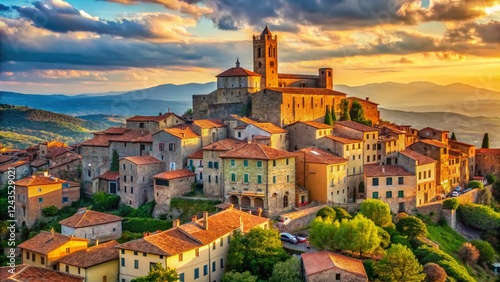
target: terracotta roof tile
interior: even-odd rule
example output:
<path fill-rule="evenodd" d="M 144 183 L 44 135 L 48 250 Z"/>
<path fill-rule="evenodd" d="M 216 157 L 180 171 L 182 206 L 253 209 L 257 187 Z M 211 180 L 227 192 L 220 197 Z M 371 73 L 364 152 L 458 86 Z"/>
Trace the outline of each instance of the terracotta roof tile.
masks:
<path fill-rule="evenodd" d="M 476 146 L 466 143 L 457 141 L 449 139 L 448 142 L 448 144 L 452 145 L 454 144 L 470 147 L 474 147 Z"/>
<path fill-rule="evenodd" d="M 49 164 L 47 163 L 49 162 L 45 159 L 39 159 L 32 161 L 30 165 L 33 167 L 39 167 L 45 165 Z"/>
<path fill-rule="evenodd" d="M 59 222 L 59 224 L 73 228 L 80 228 L 105 224 L 124 220 L 121 217 L 109 214 L 85 209 L 87 208 L 82 208 L 77 211 L 74 215 Z"/>
<path fill-rule="evenodd" d="M 347 94 L 329 89 L 323 88 L 314 88 L 294 87 L 273 87 L 269 88 L 265 88 L 267 89 L 278 92 L 288 94 L 292 94 L 311 95 L 337 95 L 346 96 Z"/>
<path fill-rule="evenodd" d="M 335 134 L 333 135 L 328 135 L 323 137 L 326 138 L 345 144 L 349 144 L 363 142 L 363 140 L 359 139 L 354 139 L 347 137 Z"/>
<path fill-rule="evenodd" d="M 111 136 L 104 134 L 99 134 L 97 135 L 93 135 L 95 136 L 91 139 L 85 141 L 80 144 L 82 146 L 88 146 L 101 147 L 105 147 L 109 146 L 109 140 L 111 137 Z"/>
<path fill-rule="evenodd" d="M 123 134 L 129 130 L 129 129 L 121 127 L 112 127 L 107 129 L 103 131 L 102 130 L 102 134 L 119 135 Z"/>
<path fill-rule="evenodd" d="M 430 127 L 426 127 L 424 128 L 419 130 L 419 131 L 426 130 L 430 130 L 436 133 L 446 133 L 450 132 L 446 130 L 441 130 L 434 128 Z"/>
<path fill-rule="evenodd" d="M 360 102 L 370 103 L 371 104 L 375 105 L 379 105 L 379 104 L 372 101 L 368 100 L 353 96 L 349 97 L 348 96 L 347 100 L 356 100 Z"/>
<path fill-rule="evenodd" d="M 457 158 L 463 155 L 464 155 L 466 154 L 461 151 L 456 149 L 449 148 L 451 149 L 449 149 L 449 153 L 450 157 L 448 158 L 452 159 Z"/>
<path fill-rule="evenodd" d="M 200 136 L 193 131 L 189 126 L 178 126 L 176 127 L 168 128 L 164 129 L 164 131 L 176 137 L 183 139 L 196 138 L 200 138 Z"/>
<path fill-rule="evenodd" d="M 196 174 L 193 172 L 189 170 L 185 169 L 180 169 L 182 170 L 176 170 L 163 172 L 155 175 L 153 177 L 155 178 L 164 179 L 168 180 L 173 179 L 185 177 L 190 177 L 190 176 L 194 177 Z"/>
<path fill-rule="evenodd" d="M 190 159 L 203 159 L 203 150 L 201 149 L 191 154 L 186 158 Z"/>
<path fill-rule="evenodd" d="M 113 172 L 115 171 L 108 171 L 97 177 L 100 179 L 102 179 L 110 181 L 116 181 L 116 180 L 119 176 L 119 171 Z"/>
<path fill-rule="evenodd" d="M 428 139 L 422 139 L 418 141 L 416 142 L 418 142 L 427 144 L 433 146 L 443 148 L 448 148 L 449 146 L 436 140 Z"/>
<path fill-rule="evenodd" d="M 110 261 L 114 260 L 118 260 L 119 256 L 119 250 L 114 247 L 120 244 L 114 240 L 104 243 L 102 243 L 97 246 L 92 247 L 84 250 L 80 250 L 63 257 L 56 262 L 74 266 L 77 267 L 87 268 Z"/>
<path fill-rule="evenodd" d="M 356 259 L 344 256 L 339 254 L 323 251 L 319 252 L 309 253 L 302 253 L 301 255 L 304 266 L 304 270 L 307 276 L 327 270 L 336 267 L 361 277 L 367 278 L 367 275 L 365 269 L 361 260 Z"/>
<path fill-rule="evenodd" d="M 12 160 L 13 158 L 12 156 L 4 155 L 0 155 L 0 164 L 8 162 Z"/>
<path fill-rule="evenodd" d="M 152 143 L 153 141 L 152 133 L 150 133 L 141 136 L 133 140 L 132 143 Z"/>
<path fill-rule="evenodd" d="M 298 121 L 296 122 L 295 122 L 286 126 L 287 127 L 291 126 L 298 123 L 304 124 L 315 128 L 318 129 L 331 129 L 335 127 L 324 123 L 323 123 L 312 121 Z"/>
<path fill-rule="evenodd" d="M 226 139 L 220 140 L 211 144 L 208 145 L 202 148 L 202 150 L 217 151 L 228 151 L 241 146 L 248 143 L 241 140 L 236 139 L 232 138 L 228 138 Z"/>
<path fill-rule="evenodd" d="M 369 126 L 359 123 L 352 121 L 339 121 L 335 122 L 335 125 L 340 125 L 354 129 L 358 131 L 366 132 L 379 131 L 379 129 Z"/>
<path fill-rule="evenodd" d="M 45 158 L 53 159 L 54 158 L 67 152 L 71 150 L 71 148 L 67 147 L 56 147 L 58 148 L 49 149 L 47 155 L 46 153 Z"/>
<path fill-rule="evenodd" d="M 405 149 L 405 150 L 398 152 L 401 154 L 406 156 L 410 158 L 418 161 L 418 165 L 423 165 L 427 164 L 434 163 L 437 161 L 433 159 L 417 152 L 410 149 Z"/>
<path fill-rule="evenodd" d="M 149 133 L 149 131 L 148 130 L 140 129 L 128 129 L 127 131 L 122 134 L 113 136 L 109 138 L 110 143 L 111 142 L 133 142 L 141 138 L 145 138 Z"/>
<path fill-rule="evenodd" d="M 53 165 L 49 168 L 53 168 L 61 166 L 72 162 L 77 160 L 81 160 L 82 158 L 82 156 L 76 153 L 74 153 L 69 157 L 64 159 L 52 164 Z"/>
<path fill-rule="evenodd" d="M 66 181 L 61 179 L 60 179 L 49 176 L 37 175 L 33 175 L 22 179 L 15 182 L 17 186 L 31 186 L 44 185 L 48 185 L 60 183 L 64 183 Z"/>
<path fill-rule="evenodd" d="M 127 160 L 137 165 L 145 165 L 150 164 L 161 163 L 162 161 L 152 156 L 147 155 L 145 156 L 132 156 L 123 158 L 122 160 Z"/>
<path fill-rule="evenodd" d="M 193 120 L 193 124 L 201 128 L 208 129 L 213 128 L 217 128 L 226 127 L 226 125 L 220 121 L 219 120 L 215 120 L 204 119 L 200 120 Z"/>
<path fill-rule="evenodd" d="M 10 274 L 8 271 L 11 267 L 0 267 L 0 281 L 3 282 L 69 282 L 83 282 L 85 278 L 73 275 L 41 267 L 36 267 L 24 264 L 16 266 L 16 271 L 14 274 Z"/>
<path fill-rule="evenodd" d="M 229 151 L 220 155 L 221 158 L 229 158 L 250 159 L 271 160 L 276 159 L 280 159 L 293 157 L 297 156 L 295 154 L 285 151 L 272 148 L 261 144 L 257 144 L 253 143 L 249 144 L 247 143 L 242 146 Z"/>
<path fill-rule="evenodd" d="M 94 133 L 94 138 L 85 141 L 80 144 L 82 146 L 94 146 L 105 147 L 109 146 L 109 142 L 152 142 L 152 137 L 148 137 L 149 133 L 149 130 L 138 129 L 116 128 L 109 128 L 104 131 Z"/>
<path fill-rule="evenodd" d="M 231 115 L 231 117 L 247 124 L 252 125 L 258 128 L 271 134 L 287 133 L 286 132 L 288 131 L 284 129 L 271 123 L 265 122 L 259 122 L 246 117 L 240 117 L 236 115 Z"/>
<path fill-rule="evenodd" d="M 337 164 L 346 163 L 348 160 L 342 157 L 336 155 L 330 152 L 317 148 L 304 148 L 297 151 L 295 152 L 301 152 L 305 153 L 305 161 L 308 163 L 334 164 Z"/>
<path fill-rule="evenodd" d="M 476 155 L 500 155 L 500 148 L 480 148 L 476 150 Z"/>
<path fill-rule="evenodd" d="M 391 165 L 368 164 L 367 164 L 363 166 L 364 170 L 364 174 L 368 177 L 373 177 L 394 176 L 410 176 L 415 175 L 415 174 L 408 171 L 402 167 L 401 166 Z"/>
<path fill-rule="evenodd" d="M 228 69 L 221 73 L 215 76 L 218 77 L 231 77 L 250 76 L 258 76 L 260 77 L 261 75 L 241 67 L 235 67 Z"/>
<path fill-rule="evenodd" d="M 9 168 L 15 167 L 19 167 L 28 164 L 28 162 L 23 160 L 19 160 L 17 161 L 12 163 L 8 163 L 4 165 L 0 166 L 0 172 L 3 172 L 9 170 Z"/>
<path fill-rule="evenodd" d="M 126 121 L 143 122 L 159 122 L 167 118 L 172 115 L 176 115 L 173 113 L 164 113 L 164 114 L 156 116 L 141 116 L 137 115 L 126 119 Z"/>
<path fill-rule="evenodd" d="M 81 241 L 88 242 L 88 239 L 85 239 L 67 236 L 55 232 L 52 236 L 51 232 L 41 231 L 39 234 L 33 237 L 22 243 L 18 246 L 19 248 L 31 251 L 42 254 L 47 254 L 53 250 L 57 248 L 70 241 Z"/>

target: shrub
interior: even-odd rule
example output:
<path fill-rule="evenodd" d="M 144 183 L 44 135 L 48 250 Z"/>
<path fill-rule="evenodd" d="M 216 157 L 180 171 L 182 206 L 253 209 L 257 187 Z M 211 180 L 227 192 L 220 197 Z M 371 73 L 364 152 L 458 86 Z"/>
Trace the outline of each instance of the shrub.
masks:
<path fill-rule="evenodd" d="M 487 176 L 486 174 L 486 179 L 488 184 L 492 184 L 496 183 L 496 176 L 493 174 L 488 174 Z"/>
<path fill-rule="evenodd" d="M 431 262 L 435 263 L 444 268 L 448 276 L 455 279 L 459 282 L 469 282 L 476 281 L 468 273 L 464 266 L 458 263 L 453 257 L 439 249 L 425 245 L 423 245 L 413 251 L 415 255 L 421 264 L 426 264 Z"/>
<path fill-rule="evenodd" d="M 458 212 L 459 215 L 464 224 L 471 227 L 481 229 L 481 230 L 496 229 L 500 226 L 500 214 L 496 212 L 491 208 L 486 206 L 474 204 L 467 204 L 465 205 L 460 205 Z"/>
<path fill-rule="evenodd" d="M 154 232 L 160 230 L 166 230 L 172 227 L 172 222 L 170 221 L 151 219 L 153 218 L 126 218 L 123 222 L 123 230 L 126 230 L 135 233 Z"/>
<path fill-rule="evenodd" d="M 374 267 L 374 261 L 370 259 L 366 260 L 363 260 L 363 265 L 365 269 L 369 281 L 378 281 L 378 276 L 375 272 Z"/>
<path fill-rule="evenodd" d="M 53 205 L 52 205 L 50 206 L 49 206 L 42 208 L 42 214 L 47 217 L 49 217 L 57 215 L 59 210 L 58 209 L 58 208 Z"/>
<path fill-rule="evenodd" d="M 331 221 L 335 221 L 336 217 L 336 213 L 334 209 L 330 207 L 324 207 L 317 212 L 316 216 L 318 217 L 318 216 L 325 220 L 329 219 Z"/>
<path fill-rule="evenodd" d="M 102 212 L 111 210 L 115 210 L 119 207 L 120 196 L 111 194 L 109 194 L 102 192 L 96 192 L 92 197 L 93 204 L 91 209 Z"/>
<path fill-rule="evenodd" d="M 487 189 L 483 188 L 478 190 L 478 204 L 486 205 L 487 206 L 491 206 L 493 198 L 492 193 Z"/>
<path fill-rule="evenodd" d="M 410 217 L 401 218 L 396 225 L 396 230 L 402 235 L 407 236 L 410 240 L 414 238 L 422 236 L 426 236 L 427 230 L 427 226 L 418 218 L 414 216 L 408 216 Z"/>
<path fill-rule="evenodd" d="M 458 208 L 459 204 L 458 199 L 454 198 L 449 198 L 451 199 L 445 199 L 447 200 L 443 201 L 443 208 L 451 210 L 454 210 Z"/>
<path fill-rule="evenodd" d="M 466 269 L 466 268 L 459 264 L 455 261 L 446 260 L 442 260 L 442 261 L 437 262 L 437 264 L 444 268 L 448 276 L 449 276 L 453 277 L 456 281 L 461 282 L 474 282 L 477 280 L 472 277 L 469 274 Z"/>
<path fill-rule="evenodd" d="M 468 188 L 484 188 L 484 187 L 483 183 L 479 181 L 473 180 L 474 181 L 470 181 L 467 185 Z"/>
<path fill-rule="evenodd" d="M 463 261 L 468 264 L 476 264 L 479 258 L 480 253 L 479 252 L 475 246 L 468 242 L 467 242 L 462 245 L 458 251 L 458 254 Z"/>
<path fill-rule="evenodd" d="M 479 257 L 478 261 L 481 263 L 489 263 L 494 261 L 495 257 L 495 251 L 491 245 L 491 244 L 485 241 L 476 239 L 477 240 L 471 240 L 470 242 L 479 252 Z"/>
<path fill-rule="evenodd" d="M 341 221 L 343 219 L 352 219 L 352 216 L 344 209 L 340 207 L 334 207 L 335 215 L 336 220 Z"/>
<path fill-rule="evenodd" d="M 443 282 L 447 279 L 447 275 L 444 269 L 440 266 L 434 263 L 428 263 L 424 265 L 424 267 L 423 271 L 426 275 L 426 281 L 431 282 Z"/>

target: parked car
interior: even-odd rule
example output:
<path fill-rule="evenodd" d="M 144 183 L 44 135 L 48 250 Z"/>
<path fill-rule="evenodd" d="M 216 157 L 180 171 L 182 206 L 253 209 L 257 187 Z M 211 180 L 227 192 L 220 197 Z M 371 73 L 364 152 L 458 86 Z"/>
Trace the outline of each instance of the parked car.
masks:
<path fill-rule="evenodd" d="M 293 234 L 293 236 L 297 239 L 298 243 L 302 243 L 307 241 L 307 235 L 300 233 L 296 233 L 298 234 Z"/>
<path fill-rule="evenodd" d="M 451 197 L 456 197 L 460 195 L 460 192 L 456 191 L 454 191 L 451 193 Z"/>
<path fill-rule="evenodd" d="M 453 191 L 459 192 L 459 193 L 462 191 L 462 187 L 460 186 L 458 186 L 454 188 Z"/>
<path fill-rule="evenodd" d="M 285 216 L 280 216 L 279 221 L 278 219 L 277 226 L 279 227 L 283 227 L 289 224 L 291 220 L 289 217 Z"/>
<path fill-rule="evenodd" d="M 289 242 L 293 244 L 297 244 L 298 242 L 296 238 L 292 235 L 288 233 L 280 233 L 280 237 L 282 241 Z"/>

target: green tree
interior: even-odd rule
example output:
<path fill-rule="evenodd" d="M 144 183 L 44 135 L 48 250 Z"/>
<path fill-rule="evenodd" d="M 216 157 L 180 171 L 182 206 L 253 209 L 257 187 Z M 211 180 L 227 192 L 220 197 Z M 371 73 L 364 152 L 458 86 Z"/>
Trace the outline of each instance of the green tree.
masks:
<path fill-rule="evenodd" d="M 272 274 L 268 282 L 284 282 L 282 281 L 291 282 L 300 282 L 304 281 L 301 270 L 301 263 L 297 257 L 292 257 L 287 260 L 283 262 L 279 262 L 274 266 Z"/>
<path fill-rule="evenodd" d="M 382 228 L 377 226 L 378 234 L 378 235 L 380 239 L 380 247 L 384 249 L 385 249 L 390 246 L 389 245 L 391 241 L 391 237 L 389 233 L 390 232 L 388 232 Z"/>
<path fill-rule="evenodd" d="M 193 110 L 194 109 L 190 108 L 186 110 L 183 115 L 188 116 L 192 116 L 193 114 Z"/>
<path fill-rule="evenodd" d="M 489 148 L 490 146 L 489 140 L 489 136 L 488 133 L 485 133 L 483 137 L 482 144 L 481 148 Z"/>
<path fill-rule="evenodd" d="M 423 272 L 425 273 L 427 282 L 442 282 L 446 281 L 447 275 L 445 271 L 442 267 L 435 263 L 428 263 L 424 265 Z"/>
<path fill-rule="evenodd" d="M 423 268 L 415 257 L 411 250 L 405 246 L 398 244 L 393 244 L 387 251 L 386 255 L 382 259 L 382 260 L 375 265 L 375 271 L 379 276 L 381 281 L 413 282 L 419 282 L 425 280 L 425 275 L 423 272 Z"/>
<path fill-rule="evenodd" d="M 486 179 L 488 184 L 495 184 L 496 182 L 496 176 L 493 174 L 488 174 L 487 176 L 486 174 Z"/>
<path fill-rule="evenodd" d="M 331 112 L 330 111 L 329 107 L 326 107 L 326 110 L 324 119 L 324 123 L 328 125 L 333 125 L 333 121 Z"/>
<path fill-rule="evenodd" d="M 361 214 L 357 214 L 352 220 L 343 220 L 340 225 L 335 234 L 335 243 L 340 250 L 347 250 L 359 253 L 360 257 L 365 253 L 371 254 L 376 248 L 380 246 L 381 240 L 378 233 L 378 229 L 374 222 L 367 218 Z"/>
<path fill-rule="evenodd" d="M 335 111 L 332 111 L 331 116 L 332 114 L 332 120 L 333 124 L 337 121 L 337 117 L 336 116 Z"/>
<path fill-rule="evenodd" d="M 165 269 L 161 263 L 157 263 L 153 268 L 148 274 L 147 276 L 135 278 L 136 279 L 131 280 L 131 282 L 174 282 L 178 281 L 179 277 L 175 269 L 168 267 Z"/>
<path fill-rule="evenodd" d="M 469 241 L 473 245 L 474 245 L 479 252 L 480 253 L 478 261 L 481 263 L 490 263 L 494 261 L 495 259 L 495 251 L 491 244 L 485 241 L 477 239 Z"/>
<path fill-rule="evenodd" d="M 376 199 L 368 199 L 363 201 L 360 207 L 359 212 L 366 217 L 374 222 L 377 226 L 381 227 L 385 227 L 389 226 L 392 222 L 392 218 L 390 212 L 388 204 L 380 200 Z"/>
<path fill-rule="evenodd" d="M 59 211 L 57 207 L 53 205 L 52 205 L 50 206 L 49 206 L 42 208 L 42 213 L 44 216 L 51 217 L 57 215 L 58 211 Z"/>
<path fill-rule="evenodd" d="M 321 217 L 324 220 L 329 219 L 332 221 L 334 221 L 336 218 L 336 213 L 334 209 L 332 208 L 327 206 L 319 210 L 316 215 L 317 216 Z"/>
<path fill-rule="evenodd" d="M 477 262 L 479 258 L 480 254 L 476 247 L 470 243 L 469 242 L 465 242 L 460 248 L 458 251 L 458 254 L 463 261 L 463 262 L 471 265 L 477 263 Z"/>
<path fill-rule="evenodd" d="M 478 198 L 477 203 L 483 205 L 489 206 L 492 204 L 493 198 L 492 193 L 487 189 L 483 188 L 478 190 Z"/>
<path fill-rule="evenodd" d="M 340 207 L 336 207 L 332 208 L 335 210 L 335 217 L 340 223 L 342 219 L 352 219 L 352 216 L 344 209 Z"/>
<path fill-rule="evenodd" d="M 112 159 L 110 167 L 110 171 L 114 172 L 118 172 L 119 170 L 119 155 L 117 151 L 115 150 L 113 150 L 112 157 Z"/>
<path fill-rule="evenodd" d="M 496 229 L 500 227 L 500 213 L 495 212 L 492 208 L 487 206 L 475 204 L 461 204 L 458 209 L 458 215 L 464 224 L 471 227 L 483 230 L 489 230 Z"/>
<path fill-rule="evenodd" d="M 227 261 L 227 266 L 229 270 L 234 270 L 237 272 L 249 271 L 252 275 L 256 275 L 261 279 L 268 279 L 272 272 L 274 265 L 279 262 L 286 260 L 289 256 L 285 251 L 282 246 L 281 240 L 278 231 L 271 229 L 254 228 L 248 233 L 243 235 L 236 231 L 231 240 Z"/>
<path fill-rule="evenodd" d="M 484 186 L 482 182 L 475 180 L 468 182 L 467 187 L 468 188 L 484 188 Z"/>
<path fill-rule="evenodd" d="M 332 251 L 336 249 L 335 234 L 340 226 L 338 221 L 333 222 L 329 217 L 325 220 L 320 217 L 318 217 L 311 223 L 309 235 L 309 240 L 312 245 L 321 250 L 328 250 Z"/>
<path fill-rule="evenodd" d="M 364 111 L 360 102 L 356 100 L 353 100 L 351 106 L 349 113 L 350 115 L 351 120 L 359 123 L 371 126 L 372 124 L 372 122 L 371 121 L 366 119 L 364 113 Z"/>
<path fill-rule="evenodd" d="M 457 140 L 456 136 L 454 132 L 453 131 L 450 139 L 454 141 L 458 141 Z"/>
<path fill-rule="evenodd" d="M 396 230 L 402 235 L 407 236 L 410 240 L 415 238 L 418 237 L 425 237 L 427 233 L 427 228 L 424 222 L 418 218 L 414 216 L 407 216 L 409 217 L 401 218 L 396 225 Z"/>
<path fill-rule="evenodd" d="M 340 120 L 343 121 L 351 120 L 350 114 L 349 111 L 349 102 L 347 99 L 343 99 L 340 104 L 341 112 L 340 116 Z"/>
<path fill-rule="evenodd" d="M 226 272 L 222 277 L 221 281 L 224 282 L 257 282 L 257 276 L 254 276 L 248 271 L 241 273 L 233 271 L 229 271 L 231 272 Z"/>
<path fill-rule="evenodd" d="M 454 198 L 449 198 L 451 199 L 445 199 L 447 200 L 443 201 L 443 208 L 451 210 L 454 210 L 458 208 L 459 204 L 459 203 L 458 199 Z"/>

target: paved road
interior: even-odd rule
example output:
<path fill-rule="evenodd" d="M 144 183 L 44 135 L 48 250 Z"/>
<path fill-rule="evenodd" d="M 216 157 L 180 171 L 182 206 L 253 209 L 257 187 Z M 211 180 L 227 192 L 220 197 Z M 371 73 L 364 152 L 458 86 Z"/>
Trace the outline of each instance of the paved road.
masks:
<path fill-rule="evenodd" d="M 295 251 L 304 252 L 317 252 L 318 250 L 311 246 L 311 248 L 307 248 L 307 247 L 306 243 L 302 243 L 294 244 L 287 242 L 283 242 L 282 240 L 283 246 L 286 250 L 287 249 Z"/>

